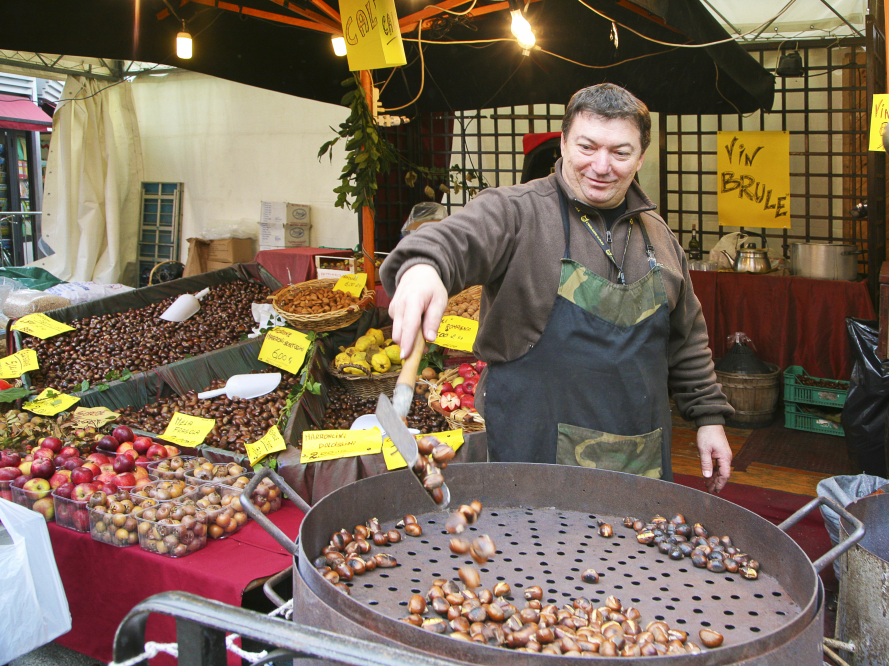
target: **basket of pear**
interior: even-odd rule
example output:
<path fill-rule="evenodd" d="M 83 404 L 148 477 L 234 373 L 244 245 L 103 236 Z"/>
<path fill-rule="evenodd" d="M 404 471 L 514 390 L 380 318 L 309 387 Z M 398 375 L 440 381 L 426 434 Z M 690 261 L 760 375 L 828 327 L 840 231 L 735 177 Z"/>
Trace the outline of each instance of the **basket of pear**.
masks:
<path fill-rule="evenodd" d="M 391 396 L 402 366 L 401 351 L 399 346 L 392 342 L 390 326 L 382 329 L 371 328 L 348 347 L 342 347 L 331 363 L 329 369 L 330 373 L 337 378 L 348 392 L 361 398 L 375 398 L 384 393 Z"/>

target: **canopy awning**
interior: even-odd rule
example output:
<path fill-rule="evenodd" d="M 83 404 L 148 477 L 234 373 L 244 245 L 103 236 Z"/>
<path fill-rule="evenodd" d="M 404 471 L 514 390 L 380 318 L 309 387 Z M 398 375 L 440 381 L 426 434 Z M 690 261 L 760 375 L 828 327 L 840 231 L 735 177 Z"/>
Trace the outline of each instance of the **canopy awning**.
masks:
<path fill-rule="evenodd" d="M 52 119 L 30 99 L 6 94 L 0 94 L 0 128 L 25 130 L 30 131 L 43 131 L 52 127 Z"/>

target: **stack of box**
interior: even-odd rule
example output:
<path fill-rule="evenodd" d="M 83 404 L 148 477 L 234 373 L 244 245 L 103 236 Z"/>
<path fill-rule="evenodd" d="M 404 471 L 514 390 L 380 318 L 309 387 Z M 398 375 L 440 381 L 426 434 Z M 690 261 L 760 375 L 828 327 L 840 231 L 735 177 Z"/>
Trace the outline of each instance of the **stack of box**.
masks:
<path fill-rule="evenodd" d="M 253 245 L 253 240 L 249 238 L 230 238 L 226 239 L 213 240 L 210 244 L 207 267 L 207 272 L 224 268 L 236 263 L 251 262 L 254 258 Z"/>
<path fill-rule="evenodd" d="M 290 247 L 310 247 L 311 211 L 309 205 L 291 203 L 287 202 L 262 202 L 261 206 L 260 229 L 260 251 L 272 249 L 278 249 Z"/>
<path fill-rule="evenodd" d="M 801 366 L 789 366 L 784 375 L 785 427 L 817 433 L 844 436 L 844 431 L 839 418 L 848 395 L 849 382 L 841 380 L 828 380 L 809 376 Z M 798 379 L 805 376 L 805 384 Z M 845 387 L 845 389 L 833 387 L 837 385 Z"/>

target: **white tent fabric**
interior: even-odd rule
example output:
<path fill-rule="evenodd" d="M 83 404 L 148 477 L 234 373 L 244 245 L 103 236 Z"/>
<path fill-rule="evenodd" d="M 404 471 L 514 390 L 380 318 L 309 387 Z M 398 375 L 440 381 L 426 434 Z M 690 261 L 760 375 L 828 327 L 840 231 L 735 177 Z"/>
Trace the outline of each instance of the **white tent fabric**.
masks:
<path fill-rule="evenodd" d="M 826 0 L 827 5 L 823 0 L 795 0 L 776 20 L 763 31 L 758 40 L 808 39 L 835 36 L 848 36 L 854 34 L 837 13 L 863 33 L 868 0 Z M 754 31 L 745 39 L 754 39 L 762 25 L 770 20 L 789 4 L 786 0 L 749 0 L 742 2 L 735 0 L 701 0 L 704 4 L 730 35 Z"/>
<path fill-rule="evenodd" d="M 141 143 L 130 82 L 126 81 L 115 85 L 79 77 L 69 76 L 53 119 L 53 129 L 45 180 L 42 225 L 42 241 L 56 253 L 32 263 L 67 281 L 120 282 L 127 262 L 135 262 L 142 175 Z"/>

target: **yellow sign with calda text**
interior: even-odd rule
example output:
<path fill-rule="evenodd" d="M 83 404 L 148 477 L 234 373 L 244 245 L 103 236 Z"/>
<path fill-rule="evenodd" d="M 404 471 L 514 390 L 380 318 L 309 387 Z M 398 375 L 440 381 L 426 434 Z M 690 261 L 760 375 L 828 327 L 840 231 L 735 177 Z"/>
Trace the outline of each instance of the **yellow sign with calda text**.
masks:
<path fill-rule="evenodd" d="M 874 94 L 869 136 L 869 151 L 885 151 L 883 144 L 883 135 L 889 125 L 889 94 Z"/>
<path fill-rule="evenodd" d="M 442 318 L 435 344 L 448 349 L 471 352 L 478 332 L 479 322 L 463 317 L 449 315 Z"/>
<path fill-rule="evenodd" d="M 298 331 L 282 327 L 276 327 L 267 332 L 258 356 L 259 360 L 294 374 L 298 374 L 304 362 L 307 351 L 311 343 L 309 337 Z"/>
<path fill-rule="evenodd" d="M 350 71 L 366 70 L 403 66 L 407 63 L 396 11 L 394 0 L 340 0 L 339 6 L 344 38 L 346 43 L 348 64 Z"/>
<path fill-rule="evenodd" d="M 720 226 L 740 226 L 748 228 L 790 228 L 790 164 L 789 133 L 785 131 L 739 132 L 717 132 L 717 208 Z"/>

